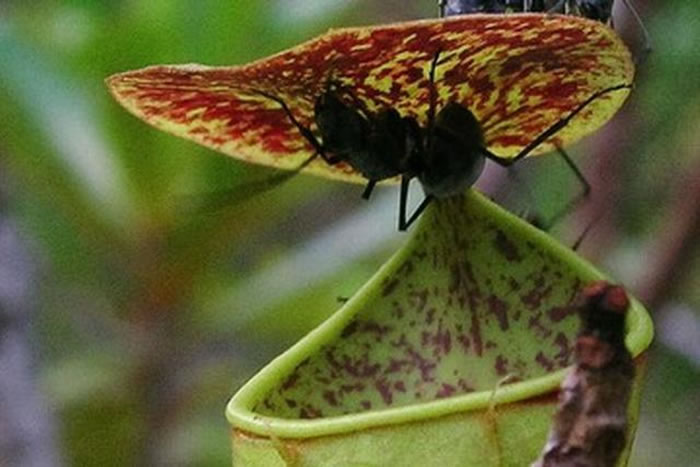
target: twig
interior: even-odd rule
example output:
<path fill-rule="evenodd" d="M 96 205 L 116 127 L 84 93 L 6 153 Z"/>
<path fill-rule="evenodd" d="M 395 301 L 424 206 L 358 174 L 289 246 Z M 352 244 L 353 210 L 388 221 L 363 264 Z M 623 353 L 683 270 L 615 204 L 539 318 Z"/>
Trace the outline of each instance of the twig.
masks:
<path fill-rule="evenodd" d="M 579 309 L 582 326 L 574 348 L 575 364 L 562 384 L 559 404 L 549 436 L 540 458 L 532 467 L 615 467 L 626 443 L 627 420 L 626 416 L 635 370 L 632 358 L 624 343 L 625 314 L 629 306 L 629 300 L 624 288 L 602 281 L 592 284 L 583 291 L 582 304 Z"/>

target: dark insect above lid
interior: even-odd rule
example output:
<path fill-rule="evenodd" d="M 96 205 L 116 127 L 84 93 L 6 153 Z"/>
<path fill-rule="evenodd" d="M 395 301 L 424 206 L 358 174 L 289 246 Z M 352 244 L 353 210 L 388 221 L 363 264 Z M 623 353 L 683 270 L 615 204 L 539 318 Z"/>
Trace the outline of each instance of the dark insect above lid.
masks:
<path fill-rule="evenodd" d="M 631 86 L 625 83 L 596 92 L 570 113 L 532 139 L 530 143 L 513 157 L 500 157 L 487 150 L 481 125 L 472 112 L 459 102 L 448 102 L 437 112 L 435 76 L 440 56 L 440 50 L 434 54 L 429 71 L 429 102 L 426 127 L 421 127 L 414 117 L 402 117 L 396 109 L 388 107 L 375 112 L 370 111 L 353 92 L 332 81 L 317 98 L 314 108 L 314 117 L 320 140 L 309 127 L 301 124 L 283 99 L 262 91 L 256 91 L 281 105 L 291 122 L 325 162 L 331 164 L 346 163 L 368 180 L 363 196 L 368 199 L 377 181 L 401 175 L 401 185 L 399 207 L 399 230 L 406 230 L 434 198 L 444 198 L 462 193 L 478 179 L 487 158 L 503 166 L 509 166 L 517 162 L 559 131 L 580 112 L 597 99 L 615 91 L 628 90 Z M 409 183 L 416 176 L 421 183 L 426 197 L 407 219 L 407 200 Z"/>

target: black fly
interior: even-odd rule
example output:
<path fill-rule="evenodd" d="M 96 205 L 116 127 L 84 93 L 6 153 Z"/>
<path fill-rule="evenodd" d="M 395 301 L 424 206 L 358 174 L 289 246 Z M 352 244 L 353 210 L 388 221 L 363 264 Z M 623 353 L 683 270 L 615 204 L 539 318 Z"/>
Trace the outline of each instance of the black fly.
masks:
<path fill-rule="evenodd" d="M 315 101 L 314 116 L 320 139 L 312 131 L 297 120 L 284 100 L 267 92 L 253 91 L 278 103 L 294 125 L 324 161 L 332 165 L 344 162 L 368 179 L 362 198 L 369 198 L 376 182 L 401 175 L 399 217 L 399 230 L 406 230 L 418 217 L 433 199 L 450 197 L 462 193 L 475 182 L 481 173 L 487 158 L 505 167 L 514 164 L 567 125 L 569 121 L 595 99 L 609 92 L 632 87 L 627 84 L 611 87 L 595 93 L 566 116 L 549 127 L 512 158 L 500 157 L 488 150 L 480 123 L 471 111 L 457 102 L 448 102 L 438 113 L 434 78 L 440 52 L 436 52 L 432 61 L 429 74 L 430 96 L 426 127 L 421 127 L 415 118 L 402 116 L 393 107 L 373 113 L 348 89 L 337 83 L 331 82 Z M 407 205 L 409 184 L 414 177 L 419 179 L 426 197 L 407 220 Z"/>

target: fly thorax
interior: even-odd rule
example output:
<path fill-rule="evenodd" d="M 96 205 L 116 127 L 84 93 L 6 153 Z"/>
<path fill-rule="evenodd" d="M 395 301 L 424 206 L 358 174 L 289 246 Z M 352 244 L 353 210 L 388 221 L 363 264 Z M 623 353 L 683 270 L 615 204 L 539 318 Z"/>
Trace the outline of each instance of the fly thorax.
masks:
<path fill-rule="evenodd" d="M 329 152 L 343 157 L 349 153 L 363 151 L 367 146 L 368 123 L 361 113 L 347 105 L 331 92 L 327 92 L 319 96 L 315 104 L 315 121 L 320 133 L 324 148 Z"/>

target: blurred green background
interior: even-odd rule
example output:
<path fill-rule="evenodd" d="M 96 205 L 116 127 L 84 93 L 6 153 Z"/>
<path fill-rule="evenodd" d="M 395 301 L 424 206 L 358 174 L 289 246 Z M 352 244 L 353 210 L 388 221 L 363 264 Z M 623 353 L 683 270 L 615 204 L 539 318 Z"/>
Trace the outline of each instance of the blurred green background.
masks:
<path fill-rule="evenodd" d="M 275 171 L 247 165 L 154 130 L 128 114 L 111 99 L 102 81 L 110 74 L 158 63 L 240 64 L 274 53 L 331 28 L 435 16 L 435 1 L 229 0 L 0 0 L 0 448 L 0 465 L 229 465 L 228 427 L 223 415 L 225 402 L 255 371 L 329 315 L 368 278 L 403 240 L 395 230 L 397 192 L 391 188 L 378 189 L 370 204 L 360 200 L 361 188 L 303 176 L 262 194 L 250 189 Z M 639 69 L 636 91 L 612 123 L 571 150 L 594 187 L 593 197 L 553 231 L 569 245 L 591 221 L 595 221 L 579 251 L 628 287 L 652 309 L 657 328 L 632 466 L 700 465 L 700 134 L 700 4 L 695 0 L 635 1 L 652 36 L 654 50 Z M 534 205 L 523 193 L 529 189 L 539 212 L 552 212 L 577 185 L 555 157 L 523 162 L 518 182 L 491 168 L 479 184 L 513 210 Z M 616 28 L 636 52 L 640 50 L 640 32 L 621 2 L 616 3 Z M 221 210 L 206 209 L 207 200 L 219 190 L 232 190 L 238 201 Z M 34 455 L 36 463 L 17 463 Z"/>

